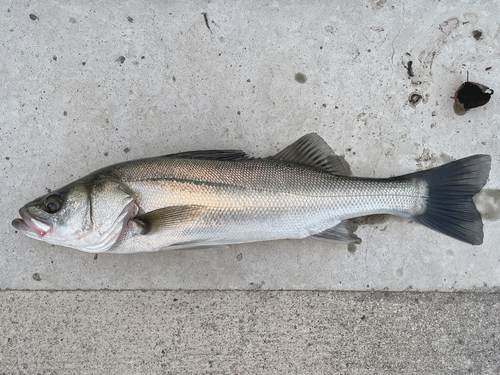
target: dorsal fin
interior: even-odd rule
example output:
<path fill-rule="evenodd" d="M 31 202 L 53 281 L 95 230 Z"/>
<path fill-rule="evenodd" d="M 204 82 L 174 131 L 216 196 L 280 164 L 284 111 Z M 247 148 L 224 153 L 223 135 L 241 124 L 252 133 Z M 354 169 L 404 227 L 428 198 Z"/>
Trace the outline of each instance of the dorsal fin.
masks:
<path fill-rule="evenodd" d="M 340 159 L 320 136 L 315 133 L 310 133 L 305 135 L 292 144 L 275 155 L 270 157 L 271 159 L 280 160 L 316 168 L 338 175 L 347 175 L 346 170 Z"/>
<path fill-rule="evenodd" d="M 191 151 L 165 155 L 163 157 L 194 158 L 195 159 L 220 160 L 230 160 L 234 161 L 239 160 L 246 160 L 251 159 L 243 151 L 239 150 L 201 150 L 197 151 Z"/>

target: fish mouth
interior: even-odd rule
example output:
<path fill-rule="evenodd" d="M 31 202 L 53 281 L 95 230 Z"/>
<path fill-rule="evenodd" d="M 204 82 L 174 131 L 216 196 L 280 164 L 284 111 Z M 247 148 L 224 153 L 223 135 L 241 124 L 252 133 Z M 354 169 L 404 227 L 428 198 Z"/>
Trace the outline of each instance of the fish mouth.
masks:
<path fill-rule="evenodd" d="M 27 210 L 27 209 L 23 207 L 19 211 L 21 218 L 14 219 L 11 224 L 18 230 L 30 234 L 32 233 L 36 235 L 41 238 L 43 237 L 52 231 L 52 224 L 38 219 L 33 218 Z"/>

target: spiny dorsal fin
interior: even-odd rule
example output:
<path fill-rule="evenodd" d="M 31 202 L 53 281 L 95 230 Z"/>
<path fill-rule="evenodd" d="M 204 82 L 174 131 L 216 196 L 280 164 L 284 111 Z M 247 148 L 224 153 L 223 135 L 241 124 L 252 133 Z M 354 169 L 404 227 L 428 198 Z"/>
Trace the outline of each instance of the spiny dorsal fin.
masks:
<path fill-rule="evenodd" d="M 275 155 L 270 157 L 271 159 L 280 160 L 317 168 L 333 174 L 342 175 L 347 175 L 347 172 L 340 159 L 320 136 L 315 133 L 311 133 L 305 135 L 298 140 Z"/>
<path fill-rule="evenodd" d="M 172 206 L 158 209 L 136 217 L 134 220 L 142 229 L 142 234 L 144 235 L 150 233 L 155 232 L 175 226 L 185 224 L 198 218 L 201 213 L 205 210 L 205 206 L 191 205 L 185 205 L 183 206 Z"/>

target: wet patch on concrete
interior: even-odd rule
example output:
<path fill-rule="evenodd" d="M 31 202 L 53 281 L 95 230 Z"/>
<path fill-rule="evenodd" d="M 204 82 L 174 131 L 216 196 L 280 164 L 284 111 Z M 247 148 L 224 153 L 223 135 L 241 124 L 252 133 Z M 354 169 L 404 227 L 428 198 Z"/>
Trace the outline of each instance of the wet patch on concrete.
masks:
<path fill-rule="evenodd" d="M 349 243 L 347 247 L 347 249 L 349 252 L 354 254 L 356 252 L 357 248 L 355 244 L 353 243 Z"/>
<path fill-rule="evenodd" d="M 389 220 L 390 220 L 391 216 L 392 215 L 380 214 L 377 214 L 373 215 L 369 215 L 353 219 L 354 222 L 359 225 L 375 225 L 384 223 Z M 386 229 L 385 227 L 384 230 Z"/>
<path fill-rule="evenodd" d="M 423 169 L 427 169 L 442 165 L 450 162 L 456 160 L 452 157 L 444 153 L 437 155 L 433 153 L 428 149 L 424 148 L 421 155 L 415 159 L 417 163 L 417 166 L 419 170 Z"/>
<path fill-rule="evenodd" d="M 475 195 L 473 199 L 483 219 L 489 221 L 496 221 L 500 220 L 500 189 L 483 189 L 479 193 Z"/>

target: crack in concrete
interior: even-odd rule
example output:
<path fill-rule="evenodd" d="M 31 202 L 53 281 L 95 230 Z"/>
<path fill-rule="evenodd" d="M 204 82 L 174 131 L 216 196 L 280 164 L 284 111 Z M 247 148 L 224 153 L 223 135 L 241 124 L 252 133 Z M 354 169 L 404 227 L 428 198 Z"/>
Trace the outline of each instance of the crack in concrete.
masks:
<path fill-rule="evenodd" d="M 394 45 L 395 41 L 399 36 L 403 27 L 405 18 L 405 11 L 404 2 L 402 5 L 403 9 L 403 13 L 402 22 L 397 34 L 396 35 L 393 39 L 391 44 L 392 48 L 391 63 L 394 64 L 394 58 L 395 50 Z"/>

